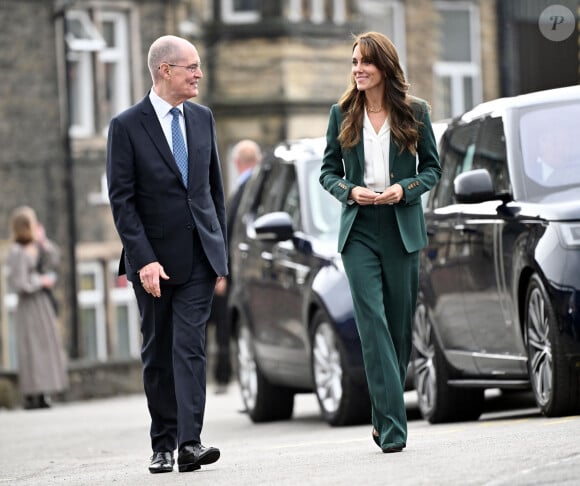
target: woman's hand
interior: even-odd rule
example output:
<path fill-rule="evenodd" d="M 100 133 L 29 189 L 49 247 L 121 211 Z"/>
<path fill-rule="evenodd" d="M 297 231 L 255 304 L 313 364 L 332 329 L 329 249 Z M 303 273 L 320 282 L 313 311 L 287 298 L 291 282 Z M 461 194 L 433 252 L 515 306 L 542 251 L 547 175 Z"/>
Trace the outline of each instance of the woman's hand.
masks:
<path fill-rule="evenodd" d="M 351 190 L 350 195 L 350 199 L 354 201 L 360 205 L 369 205 L 374 204 L 377 196 L 377 193 L 368 188 L 357 186 Z"/>
<path fill-rule="evenodd" d="M 45 288 L 49 289 L 53 288 L 56 282 L 56 274 L 55 274 L 52 272 L 40 275 L 40 283 L 43 288 Z"/>
<path fill-rule="evenodd" d="M 383 193 L 379 194 L 365 187 L 357 186 L 352 189 L 350 195 L 350 199 L 361 205 L 367 205 L 396 204 L 402 200 L 404 193 L 402 186 L 400 184 L 396 183 L 386 189 Z"/>
<path fill-rule="evenodd" d="M 387 188 L 384 192 L 376 196 L 373 203 L 377 205 L 382 204 L 395 204 L 401 201 L 403 197 L 404 193 L 403 189 L 401 185 L 396 183 Z"/>

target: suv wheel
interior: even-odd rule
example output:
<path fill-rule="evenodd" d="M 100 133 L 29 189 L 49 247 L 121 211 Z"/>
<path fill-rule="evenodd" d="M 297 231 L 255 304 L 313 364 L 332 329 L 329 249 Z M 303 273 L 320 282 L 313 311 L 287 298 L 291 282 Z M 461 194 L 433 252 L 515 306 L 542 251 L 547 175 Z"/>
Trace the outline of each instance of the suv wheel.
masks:
<path fill-rule="evenodd" d="M 525 326 L 529 376 L 536 402 L 544 415 L 549 416 L 558 416 L 576 413 L 580 410 L 579 386 L 578 378 L 572 371 L 566 358 L 566 351 L 558 332 L 555 313 L 546 290 L 539 276 L 534 273 L 529 284 L 526 299 L 526 309 Z"/>
<path fill-rule="evenodd" d="M 416 309 L 413 328 L 413 340 L 412 361 L 414 386 L 417 392 L 420 411 L 423 417 L 431 423 L 439 423 L 455 421 L 477 420 L 483 411 L 484 399 L 484 390 L 453 387 L 448 385 L 449 375 L 449 370 L 442 351 L 438 343 L 425 304 L 419 303 Z"/>
<path fill-rule="evenodd" d="M 270 384 L 259 368 L 255 355 L 253 338 L 248 325 L 242 324 L 239 330 L 237 341 L 238 376 L 242 398 L 245 408 L 253 422 L 263 422 L 288 419 L 292 416 L 294 403 L 294 392 L 290 389 Z"/>
<path fill-rule="evenodd" d="M 318 311 L 314 316 L 312 323 L 312 349 L 311 364 L 315 392 L 324 420 L 331 425 L 343 425 L 368 422 L 370 418 L 370 402 L 367 390 L 356 383 L 351 374 L 350 370 L 345 366 L 346 354 L 330 322 L 322 311 Z"/>

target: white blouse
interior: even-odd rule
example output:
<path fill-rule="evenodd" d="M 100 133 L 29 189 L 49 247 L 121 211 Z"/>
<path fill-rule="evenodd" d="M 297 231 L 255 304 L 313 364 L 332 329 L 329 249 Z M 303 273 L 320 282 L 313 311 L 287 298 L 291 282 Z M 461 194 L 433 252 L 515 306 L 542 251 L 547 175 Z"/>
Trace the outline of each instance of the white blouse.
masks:
<path fill-rule="evenodd" d="M 390 137 L 390 126 L 387 118 L 378 133 L 376 133 L 365 109 L 364 117 L 363 128 L 365 167 L 364 183 L 368 188 L 377 192 L 383 192 L 386 188 L 390 186 L 389 165 Z"/>

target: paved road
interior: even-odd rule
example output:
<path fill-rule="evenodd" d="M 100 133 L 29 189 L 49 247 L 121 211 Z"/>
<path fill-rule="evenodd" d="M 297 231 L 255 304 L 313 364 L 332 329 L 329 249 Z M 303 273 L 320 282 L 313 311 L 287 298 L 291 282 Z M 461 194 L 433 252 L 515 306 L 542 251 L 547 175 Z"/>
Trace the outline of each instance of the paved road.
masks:
<path fill-rule="evenodd" d="M 197 472 L 154 475 L 148 473 L 148 419 L 144 397 L 140 395 L 93 401 L 58 404 L 48 411 L 0 411 L 0 485 L 96 485 L 142 486 L 151 485 L 367 485 L 474 485 L 497 486 L 530 485 L 578 485 L 580 476 L 580 416 L 548 420 L 540 416 L 528 397 L 513 399 L 509 406 L 503 397 L 489 398 L 487 413 L 477 422 L 432 426 L 419 418 L 412 392 L 406 394 L 410 419 L 408 448 L 402 454 L 382 454 L 370 439 L 370 425 L 332 428 L 321 422 L 313 395 L 297 396 L 294 419 L 288 422 L 255 425 L 240 411 L 241 404 L 236 388 L 232 386 L 227 394 L 215 395 L 209 390 L 203 439 L 206 444 L 219 446 L 223 452 L 220 461 Z M 507 413 L 499 410 L 504 406 L 512 407 Z"/>

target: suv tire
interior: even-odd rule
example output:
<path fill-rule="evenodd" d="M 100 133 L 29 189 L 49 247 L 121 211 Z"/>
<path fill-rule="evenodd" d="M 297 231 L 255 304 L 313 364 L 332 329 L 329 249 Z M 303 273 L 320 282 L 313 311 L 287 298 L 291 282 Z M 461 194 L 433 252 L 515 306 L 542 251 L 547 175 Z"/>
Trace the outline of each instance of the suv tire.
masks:
<path fill-rule="evenodd" d="M 544 415 L 550 417 L 575 414 L 580 410 L 580 395 L 578 375 L 572 369 L 567 358 L 568 352 L 559 332 L 553 307 L 541 278 L 535 273 L 531 278 L 526 295 L 525 333 L 529 375 L 536 403 Z"/>
<path fill-rule="evenodd" d="M 349 368 L 346 364 L 346 353 L 331 324 L 331 320 L 321 311 L 317 311 L 313 317 L 311 329 L 312 329 L 311 364 L 314 389 L 321 411 L 324 420 L 331 425 L 337 426 L 370 422 L 371 407 L 367 389 L 358 385 L 350 373 Z"/>
<path fill-rule="evenodd" d="M 294 394 L 291 389 L 271 384 L 262 373 L 256 359 L 253 337 L 248 325 L 243 322 L 239 329 L 237 340 L 237 362 L 238 376 L 243 404 L 252 421 L 256 423 L 290 419 L 292 415 L 294 403 Z"/>
<path fill-rule="evenodd" d="M 449 386 L 448 381 L 450 377 L 449 368 L 437 339 L 425 305 L 419 302 L 416 309 L 413 327 L 413 339 L 412 360 L 414 385 L 417 392 L 419 408 L 423 418 L 434 424 L 455 421 L 464 421 L 477 420 L 483 411 L 484 401 L 484 390 Z"/>

